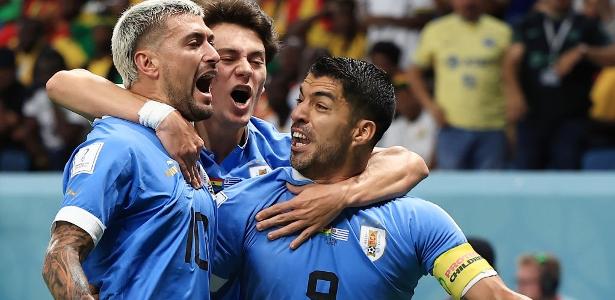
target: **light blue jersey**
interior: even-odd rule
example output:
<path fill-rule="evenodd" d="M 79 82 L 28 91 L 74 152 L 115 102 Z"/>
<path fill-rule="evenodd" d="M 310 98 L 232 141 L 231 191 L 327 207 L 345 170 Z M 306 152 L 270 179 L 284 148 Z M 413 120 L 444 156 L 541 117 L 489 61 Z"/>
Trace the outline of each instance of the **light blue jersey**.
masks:
<path fill-rule="evenodd" d="M 89 233 L 96 245 L 82 265 L 89 282 L 100 289 L 100 299 L 209 299 L 209 276 L 211 272 L 211 254 L 215 246 L 216 208 L 211 195 L 206 189 L 195 190 L 185 182 L 177 163 L 171 159 L 152 130 L 134 123 L 111 117 L 96 121 L 86 141 L 75 150 L 64 171 L 64 202 L 54 221 L 65 221 L 75 224 Z"/>
<path fill-rule="evenodd" d="M 297 236 L 291 236 L 269 241 L 266 236 L 269 231 L 257 232 L 255 216 L 260 210 L 293 197 L 286 187 L 286 181 L 299 186 L 310 182 L 291 168 L 278 168 L 268 175 L 247 180 L 229 188 L 217 195 L 219 217 L 224 220 L 218 224 L 219 233 L 214 260 L 214 276 L 231 281 L 239 280 L 241 299 L 411 299 L 420 277 L 432 272 L 435 260 L 443 253 L 466 242 L 464 235 L 449 215 L 436 205 L 426 201 L 408 196 L 364 208 L 347 209 L 325 230 L 294 251 L 289 250 L 289 244 Z M 228 299 L 223 285 L 217 296 Z"/>
<path fill-rule="evenodd" d="M 247 126 L 247 139 L 244 145 L 235 147 L 232 152 L 227 155 L 220 164 L 217 164 L 215 155 L 210 151 L 206 149 L 202 151 L 200 157 L 204 167 L 212 182 L 213 188 L 216 193 L 245 179 L 251 178 L 266 174 L 279 167 L 286 166 L 290 166 L 290 135 L 287 133 L 280 133 L 272 124 L 252 116 Z"/>

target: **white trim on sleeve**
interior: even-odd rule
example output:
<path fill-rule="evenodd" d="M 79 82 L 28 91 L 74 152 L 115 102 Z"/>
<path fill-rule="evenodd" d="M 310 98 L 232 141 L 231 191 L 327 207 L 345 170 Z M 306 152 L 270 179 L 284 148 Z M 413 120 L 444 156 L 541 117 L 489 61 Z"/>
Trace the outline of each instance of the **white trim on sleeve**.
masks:
<path fill-rule="evenodd" d="M 95 247 L 102 236 L 106 228 L 104 224 L 95 216 L 86 210 L 82 208 L 75 206 L 65 206 L 60 209 L 55 218 L 52 227 L 52 231 L 55 226 L 55 222 L 59 221 L 63 221 L 71 223 L 77 226 L 87 232 L 91 237 L 92 237 Z"/>
<path fill-rule="evenodd" d="M 472 286 L 473 286 L 482 279 L 485 278 L 495 276 L 499 274 L 495 271 L 496 270 L 491 269 L 481 273 L 476 276 L 466 285 L 461 294 L 462 299 Z"/>

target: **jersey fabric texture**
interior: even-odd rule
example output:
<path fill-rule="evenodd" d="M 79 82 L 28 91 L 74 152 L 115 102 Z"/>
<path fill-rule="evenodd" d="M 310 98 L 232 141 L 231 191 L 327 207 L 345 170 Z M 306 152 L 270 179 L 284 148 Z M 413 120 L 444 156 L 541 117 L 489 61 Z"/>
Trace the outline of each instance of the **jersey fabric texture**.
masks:
<path fill-rule="evenodd" d="M 511 29 L 504 23 L 492 17 L 483 14 L 477 22 L 469 22 L 454 13 L 428 23 L 421 35 L 419 45 L 415 53 L 414 63 L 424 69 L 433 67 L 436 75 L 435 90 L 435 100 L 445 111 L 448 122 L 453 126 L 469 130 L 484 130 L 503 129 L 506 123 L 505 114 L 505 106 L 502 91 L 501 66 L 504 53 L 511 40 Z"/>
<path fill-rule="evenodd" d="M 214 276 L 229 280 L 240 280 L 241 299 L 365 299 L 369 295 L 369 299 L 410 299 L 420 277 L 432 272 L 435 260 L 444 252 L 466 242 L 464 235 L 447 213 L 432 203 L 408 196 L 365 208 L 347 209 L 326 229 L 296 250 L 291 251 L 288 246 L 296 235 L 269 241 L 266 236 L 267 232 L 257 232 L 255 216 L 258 211 L 271 205 L 289 200 L 294 196 L 285 186 L 287 182 L 297 185 L 311 183 L 290 167 L 280 168 L 265 176 L 250 179 L 215 196 L 219 206 L 218 214 L 223 221 L 218 224 L 219 233 L 214 260 Z M 215 298 L 226 299 L 223 286 Z"/>
<path fill-rule="evenodd" d="M 152 130 L 137 124 L 111 117 L 95 121 L 93 128 L 86 141 L 75 150 L 64 170 L 64 202 L 54 221 L 65 221 L 76 225 L 88 232 L 96 245 L 82 265 L 89 282 L 100 289 L 100 299 L 209 299 L 210 260 L 215 244 L 216 207 L 211 194 L 205 189 L 195 190 L 186 183 L 179 169 L 178 163 L 171 159 Z"/>
<path fill-rule="evenodd" d="M 280 133 L 272 124 L 252 116 L 247 126 L 247 139 L 244 145 L 235 147 L 232 152 L 227 155 L 221 163 L 217 163 L 217 159 L 211 151 L 204 149 L 201 153 L 200 157 L 204 167 L 211 180 L 213 188 L 216 193 L 245 179 L 255 177 L 269 173 L 273 169 L 284 166 L 290 166 L 290 135 L 287 133 Z"/>

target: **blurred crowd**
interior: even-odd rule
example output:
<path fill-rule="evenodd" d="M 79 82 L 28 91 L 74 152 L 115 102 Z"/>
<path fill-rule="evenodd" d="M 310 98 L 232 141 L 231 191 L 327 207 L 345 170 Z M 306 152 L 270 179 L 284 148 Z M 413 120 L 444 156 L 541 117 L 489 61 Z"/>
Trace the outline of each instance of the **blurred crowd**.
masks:
<path fill-rule="evenodd" d="M 291 113 L 299 94 L 299 86 L 312 61 L 324 55 L 345 56 L 369 60 L 390 74 L 396 90 L 398 114 L 379 146 L 401 145 L 420 154 L 434 169 L 615 169 L 615 67 L 615 48 L 609 45 L 615 37 L 615 0 L 259 0 L 261 7 L 273 18 L 282 43 L 279 56 L 268 65 L 266 91 L 256 107 L 255 115 L 276 124 L 281 131 L 288 131 Z M 114 22 L 122 11 L 135 0 L 0 0 L 0 171 L 61 170 L 74 147 L 82 141 L 90 126 L 82 117 L 52 104 L 44 89 L 45 83 L 57 70 L 83 68 L 117 83 L 122 82 L 111 60 L 110 39 Z"/>

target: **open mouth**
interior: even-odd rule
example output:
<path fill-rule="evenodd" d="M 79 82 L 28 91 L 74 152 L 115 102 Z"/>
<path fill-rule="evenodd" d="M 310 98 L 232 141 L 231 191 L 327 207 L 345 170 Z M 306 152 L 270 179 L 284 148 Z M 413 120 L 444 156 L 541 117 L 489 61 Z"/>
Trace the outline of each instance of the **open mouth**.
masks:
<path fill-rule="evenodd" d="M 210 90 L 211 84 L 216 74 L 216 72 L 215 71 L 211 71 L 202 75 L 197 79 L 196 83 L 196 87 L 200 92 L 205 93 L 210 93 Z"/>
<path fill-rule="evenodd" d="M 244 104 L 249 100 L 251 96 L 251 92 L 249 87 L 247 86 L 240 86 L 236 88 L 231 92 L 231 96 L 234 102 L 242 104 Z"/>
<path fill-rule="evenodd" d="M 310 141 L 307 137 L 307 136 L 297 131 L 294 131 L 292 134 L 292 145 L 298 147 L 306 145 L 310 143 Z"/>

